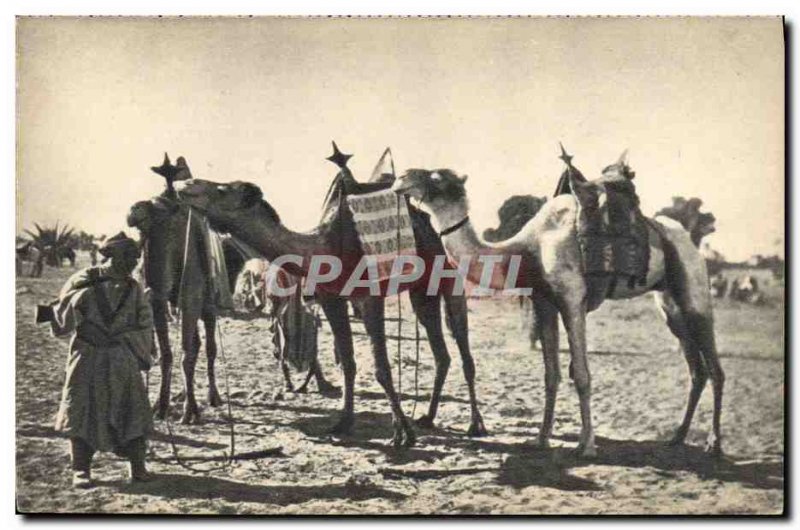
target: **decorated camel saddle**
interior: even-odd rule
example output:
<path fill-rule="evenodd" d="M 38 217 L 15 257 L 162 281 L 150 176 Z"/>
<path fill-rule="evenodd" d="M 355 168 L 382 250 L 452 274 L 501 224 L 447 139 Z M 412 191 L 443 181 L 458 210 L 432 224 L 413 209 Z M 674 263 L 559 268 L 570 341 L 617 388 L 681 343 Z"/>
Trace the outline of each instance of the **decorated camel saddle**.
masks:
<path fill-rule="evenodd" d="M 326 159 L 339 166 L 339 172 L 329 188 L 323 206 L 322 223 L 344 213 L 343 217 L 351 227 L 357 236 L 357 244 L 364 255 L 372 257 L 376 260 L 380 281 L 390 278 L 393 258 L 400 254 L 409 255 L 417 253 L 413 223 L 406 198 L 400 197 L 390 189 L 395 179 L 393 162 L 389 147 L 384 151 L 367 182 L 358 182 L 346 164 L 352 155 L 342 153 L 333 141 L 334 154 Z M 356 243 L 351 239 L 348 244 Z M 347 212 L 339 212 L 343 208 Z"/>
<path fill-rule="evenodd" d="M 601 177 L 589 182 L 579 170 L 571 164 L 572 157 L 565 152 L 563 146 L 561 158 L 567 166 L 559 181 L 555 195 L 570 193 L 575 197 L 579 205 L 579 213 L 577 219 L 577 233 L 585 274 L 589 276 L 610 276 L 614 279 L 609 287 L 612 291 L 619 279 L 625 281 L 630 288 L 645 282 L 648 270 L 649 253 L 647 221 L 639 209 L 639 200 L 632 181 L 635 175 L 626 162 L 627 151 L 622 154 L 618 161 L 604 169 Z"/>

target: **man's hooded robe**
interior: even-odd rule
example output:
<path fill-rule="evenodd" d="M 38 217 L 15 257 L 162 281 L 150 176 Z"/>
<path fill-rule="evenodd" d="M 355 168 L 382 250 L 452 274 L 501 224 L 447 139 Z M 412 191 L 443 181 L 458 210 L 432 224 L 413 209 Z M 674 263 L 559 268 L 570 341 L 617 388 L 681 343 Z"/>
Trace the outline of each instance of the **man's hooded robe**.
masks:
<path fill-rule="evenodd" d="M 53 335 L 62 336 L 74 333 L 70 345 L 65 382 L 55 428 L 70 437 L 79 437 L 95 450 L 121 452 L 130 441 L 149 434 L 153 426 L 147 392 L 139 370 L 150 368 L 153 340 L 153 322 L 151 308 L 140 285 L 131 278 L 116 278 L 109 276 L 105 267 L 92 267 L 78 272 L 67 281 L 54 308 L 54 317 L 50 325 Z"/>

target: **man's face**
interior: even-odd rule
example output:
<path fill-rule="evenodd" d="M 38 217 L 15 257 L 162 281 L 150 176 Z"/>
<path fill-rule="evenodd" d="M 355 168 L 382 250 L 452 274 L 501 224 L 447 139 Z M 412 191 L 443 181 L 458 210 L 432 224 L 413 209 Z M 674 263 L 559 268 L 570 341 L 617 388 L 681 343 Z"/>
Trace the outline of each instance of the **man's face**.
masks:
<path fill-rule="evenodd" d="M 131 251 L 121 252 L 112 256 L 111 263 L 112 268 L 125 275 L 130 275 L 137 265 L 138 259 L 138 251 L 129 250 Z"/>

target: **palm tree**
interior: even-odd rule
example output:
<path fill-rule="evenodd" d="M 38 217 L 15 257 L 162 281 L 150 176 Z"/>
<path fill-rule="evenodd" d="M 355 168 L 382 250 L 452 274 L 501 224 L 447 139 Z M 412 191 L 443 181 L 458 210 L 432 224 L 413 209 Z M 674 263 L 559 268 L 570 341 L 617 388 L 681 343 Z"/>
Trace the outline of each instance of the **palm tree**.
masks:
<path fill-rule="evenodd" d="M 64 258 L 74 253 L 74 248 L 73 229 L 65 225 L 59 228 L 59 224 L 57 221 L 54 227 L 42 227 L 38 223 L 34 223 L 35 231 L 25 229 L 25 231 L 31 238 L 32 243 L 44 254 L 46 263 L 51 266 L 60 267 Z"/>

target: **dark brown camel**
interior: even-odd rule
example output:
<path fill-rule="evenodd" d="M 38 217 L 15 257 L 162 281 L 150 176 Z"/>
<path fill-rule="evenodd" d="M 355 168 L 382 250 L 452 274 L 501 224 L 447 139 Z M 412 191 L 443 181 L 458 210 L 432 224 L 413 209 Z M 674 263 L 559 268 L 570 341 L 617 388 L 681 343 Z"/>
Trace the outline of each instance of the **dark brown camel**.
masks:
<path fill-rule="evenodd" d="M 182 422 L 189 423 L 200 419 L 194 392 L 194 373 L 200 346 L 200 339 L 197 327 L 198 319 L 202 320 L 205 328 L 208 382 L 208 402 L 213 408 L 222 404 L 216 384 L 215 361 L 217 352 L 215 331 L 217 314 L 208 280 L 205 237 L 200 229 L 200 216 L 194 216 L 193 222 L 188 224 L 190 247 L 186 246 L 187 227 L 189 208 L 177 202 L 172 184 L 174 180 L 184 180 L 191 175 L 184 159 L 180 157 L 174 167 L 165 153 L 164 164 L 150 169 L 166 178 L 167 184 L 165 192 L 151 200 L 138 202 L 131 207 L 127 220 L 129 226 L 139 228 L 143 245 L 143 272 L 146 285 L 151 291 L 151 302 L 157 339 L 159 345 L 162 377 L 158 400 L 154 408 L 157 418 L 165 418 L 169 405 L 173 356 L 169 340 L 168 315 L 168 302 L 181 309 L 181 331 L 183 356 L 182 367 L 184 375 L 184 408 Z M 230 245 L 223 245 L 230 283 L 244 264 L 244 258 Z M 325 379 L 317 362 L 313 363 L 306 382 L 313 374 L 321 391 L 336 390 Z M 284 377 L 289 378 L 288 369 L 284 368 Z M 180 296 L 182 289 L 186 296 Z"/>
<path fill-rule="evenodd" d="M 181 310 L 181 345 L 183 352 L 182 366 L 184 378 L 184 404 L 181 423 L 191 423 L 199 419 L 199 411 L 194 392 L 194 373 L 200 346 L 200 340 L 197 323 L 200 318 L 205 326 L 208 384 L 208 404 L 214 407 L 223 404 L 217 389 L 214 366 L 217 353 L 216 336 L 216 313 L 207 277 L 204 240 L 198 215 L 189 223 L 189 208 L 176 202 L 173 194 L 169 190 L 149 201 L 136 202 L 130 209 L 127 220 L 129 226 L 139 229 L 143 246 L 143 270 L 145 282 L 150 291 L 150 299 L 154 316 L 154 324 L 160 352 L 160 363 L 162 375 L 159 397 L 154 408 L 157 417 L 164 419 L 169 408 L 173 358 L 169 337 L 168 302 Z"/>
<path fill-rule="evenodd" d="M 303 257 L 300 267 L 290 263 L 283 266 L 290 274 L 308 276 L 311 257 L 321 255 L 339 256 L 343 264 L 342 281 L 319 286 L 315 293 L 326 315 L 335 337 L 335 347 L 340 356 L 344 382 L 342 416 L 333 429 L 334 434 L 349 434 L 354 422 L 354 383 L 356 368 L 347 305 L 348 299 L 360 310 L 371 341 L 377 380 L 382 386 L 391 405 L 394 431 L 393 442 L 395 446 L 412 446 L 416 440 L 414 430 L 401 409 L 399 398 L 394 388 L 387 350 L 384 320 L 384 297 L 356 291 L 347 297 L 340 295 L 344 280 L 349 277 L 363 255 L 348 208 L 339 208 L 310 233 L 293 232 L 283 226 L 277 213 L 263 198 L 261 190 L 251 183 L 241 182 L 222 184 L 194 179 L 178 185 L 178 195 L 181 201 L 200 210 L 217 230 L 230 233 L 260 252 L 265 258 L 273 260 L 287 253 Z M 478 408 L 474 385 L 475 367 L 469 348 L 466 298 L 444 289 L 432 297 L 426 294 L 427 274 L 410 287 L 410 296 L 415 312 L 426 331 L 436 365 L 435 381 L 428 413 L 417 422 L 425 426 L 431 426 L 436 414 L 450 359 L 442 334 L 440 299 L 444 300 L 448 322 L 459 348 L 471 402 L 471 421 L 468 434 L 474 436 L 484 435 L 486 431 Z M 441 239 L 433 229 L 427 216 L 412 207 L 411 214 L 418 255 L 426 261 L 426 271 L 430 271 L 435 256 L 445 254 Z M 347 156 L 336 151 L 332 159 L 340 168 L 338 193 L 348 192 L 347 183 L 358 191 L 390 187 L 390 183 L 356 184 L 346 165 Z"/>

